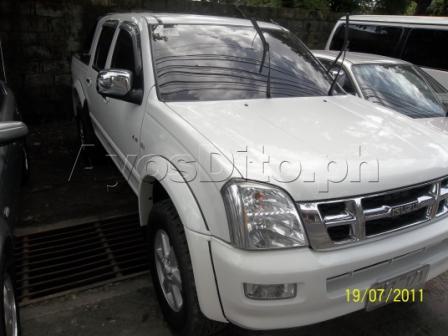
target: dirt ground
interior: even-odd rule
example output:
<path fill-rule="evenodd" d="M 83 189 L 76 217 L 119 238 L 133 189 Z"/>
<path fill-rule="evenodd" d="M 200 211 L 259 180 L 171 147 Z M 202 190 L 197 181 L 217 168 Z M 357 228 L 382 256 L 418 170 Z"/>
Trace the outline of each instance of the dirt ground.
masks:
<path fill-rule="evenodd" d="M 74 123 L 41 126 L 33 129 L 29 139 L 30 155 L 32 170 L 30 181 L 23 189 L 22 206 L 22 218 L 18 230 L 34 229 L 57 222 L 137 210 L 135 197 L 112 162 L 108 160 L 92 168 L 79 163 L 75 168 L 70 182 L 68 182 L 76 157 L 77 151 Z M 148 276 L 134 279 L 66 296 L 30 306 L 22 308 L 23 336 L 148 336 L 171 335 L 163 320 Z M 221 335 L 247 335 L 251 334 L 287 336 L 292 335 L 426 335 L 448 335 L 448 272 L 427 284 L 423 303 L 390 305 L 369 313 L 363 311 L 312 326 L 286 331 L 256 333 L 245 331 L 232 327 L 227 328 Z"/>

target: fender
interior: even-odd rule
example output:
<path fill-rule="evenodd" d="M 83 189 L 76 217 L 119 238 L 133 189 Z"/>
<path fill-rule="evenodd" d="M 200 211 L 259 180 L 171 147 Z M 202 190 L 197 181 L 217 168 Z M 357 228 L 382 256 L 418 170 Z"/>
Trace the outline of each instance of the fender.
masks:
<path fill-rule="evenodd" d="M 73 87 L 73 88 L 76 93 L 82 108 L 84 107 L 86 99 L 86 97 L 83 91 L 83 90 L 80 80 L 76 81 Z M 74 105 L 74 113 L 76 117 L 76 115 L 77 111 Z M 74 100 L 73 103 L 74 104 L 75 104 Z"/>
<path fill-rule="evenodd" d="M 154 186 L 156 182 L 162 186 L 172 201 L 184 226 L 190 230 L 208 235 L 210 234 L 207 224 L 199 204 L 192 191 L 189 185 L 184 179 L 178 169 L 168 160 L 161 156 L 147 156 L 139 159 L 135 168 L 140 168 L 144 167 L 144 174 L 139 174 L 143 176 L 139 188 L 139 203 L 140 225 L 147 225 L 149 216 L 154 200 Z"/>
<path fill-rule="evenodd" d="M 190 253 L 199 304 L 200 308 L 204 315 L 210 319 L 222 322 L 228 322 L 223 312 L 216 282 L 210 280 L 215 278 L 213 265 L 209 248 L 210 234 L 206 222 L 199 205 L 194 195 L 187 182 L 178 182 L 185 181 L 177 168 L 169 161 L 165 158 L 160 156 L 152 156 L 146 158 L 144 163 L 147 174 L 141 181 L 139 189 L 139 203 L 140 225 L 149 225 L 148 220 L 149 215 L 154 202 L 154 187 L 158 188 L 163 187 L 173 203 L 185 228 L 185 233 Z M 142 160 L 139 160 L 139 166 Z"/>

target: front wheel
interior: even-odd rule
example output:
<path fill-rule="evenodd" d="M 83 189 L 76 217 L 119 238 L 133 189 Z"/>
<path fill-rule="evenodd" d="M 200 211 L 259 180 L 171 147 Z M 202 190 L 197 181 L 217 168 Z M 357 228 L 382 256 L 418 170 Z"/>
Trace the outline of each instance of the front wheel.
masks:
<path fill-rule="evenodd" d="M 182 224 L 174 206 L 170 200 L 165 200 L 155 204 L 150 215 L 148 228 L 149 252 L 151 263 L 151 273 L 154 286 L 161 309 L 166 321 L 174 333 L 178 335 L 211 335 L 222 329 L 223 325 L 209 320 L 200 311 L 196 290 L 188 246 Z"/>
<path fill-rule="evenodd" d="M 0 296 L 1 299 L 0 304 L 0 314 L 4 316 L 0 318 L 0 335 L 11 336 L 20 336 L 20 324 L 19 317 L 18 308 L 16 300 L 14 286 L 13 281 L 10 273 L 6 268 L 3 272 L 1 279 L 2 288 Z"/>

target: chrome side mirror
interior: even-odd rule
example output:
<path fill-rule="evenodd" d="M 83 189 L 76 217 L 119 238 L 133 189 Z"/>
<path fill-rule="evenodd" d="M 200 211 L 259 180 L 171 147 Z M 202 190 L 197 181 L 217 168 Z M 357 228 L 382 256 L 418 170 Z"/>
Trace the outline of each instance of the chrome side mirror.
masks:
<path fill-rule="evenodd" d="M 12 121 L 10 122 L 0 122 L 0 145 L 5 145 L 13 142 L 23 138 L 28 134 L 28 127 L 22 122 Z"/>
<path fill-rule="evenodd" d="M 114 98 L 122 98 L 129 94 L 132 89 L 133 83 L 133 73 L 127 70 L 115 69 L 111 69 L 109 70 L 104 70 L 99 72 L 97 79 L 97 91 L 102 95 Z"/>
<path fill-rule="evenodd" d="M 345 69 L 333 68 L 329 72 L 333 79 L 335 79 L 337 76 L 337 83 L 342 86 L 343 86 L 344 83 L 346 79 L 346 74 L 344 70 Z"/>

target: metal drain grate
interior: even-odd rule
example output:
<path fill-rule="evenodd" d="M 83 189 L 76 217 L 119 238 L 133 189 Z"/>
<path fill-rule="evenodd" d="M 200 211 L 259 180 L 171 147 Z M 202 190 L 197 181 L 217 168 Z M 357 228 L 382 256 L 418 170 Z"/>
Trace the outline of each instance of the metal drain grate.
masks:
<path fill-rule="evenodd" d="M 75 290 L 83 289 L 147 273 L 149 269 L 149 262 L 141 229 L 138 224 L 138 216 L 134 214 L 104 220 L 91 222 L 69 227 L 60 228 L 49 231 L 16 237 L 16 255 L 17 287 L 19 302 L 24 305 L 52 297 L 66 294 Z"/>

